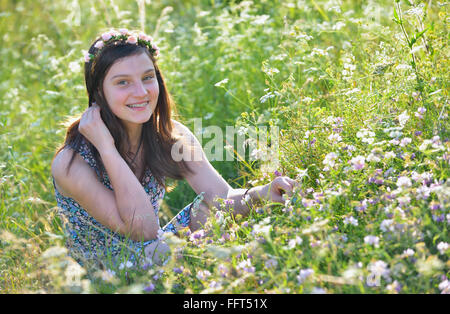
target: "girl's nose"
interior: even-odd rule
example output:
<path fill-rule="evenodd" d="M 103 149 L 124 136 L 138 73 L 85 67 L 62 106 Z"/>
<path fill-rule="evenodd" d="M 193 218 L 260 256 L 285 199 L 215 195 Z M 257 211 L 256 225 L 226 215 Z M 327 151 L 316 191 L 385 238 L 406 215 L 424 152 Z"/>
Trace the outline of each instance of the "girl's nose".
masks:
<path fill-rule="evenodd" d="M 139 82 L 136 86 L 136 91 L 135 89 L 136 96 L 144 96 L 148 94 L 147 89 L 146 91 L 145 85 L 141 82 Z"/>

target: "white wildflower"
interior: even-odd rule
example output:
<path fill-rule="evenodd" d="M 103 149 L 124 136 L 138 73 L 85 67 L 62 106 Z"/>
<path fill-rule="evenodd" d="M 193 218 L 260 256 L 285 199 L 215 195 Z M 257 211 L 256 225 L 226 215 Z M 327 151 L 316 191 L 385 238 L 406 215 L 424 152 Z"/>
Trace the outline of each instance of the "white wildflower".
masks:
<path fill-rule="evenodd" d="M 344 224 L 350 224 L 356 226 L 358 226 L 358 220 L 353 217 L 354 216 L 349 216 L 351 217 L 345 217 L 344 220 Z"/>
<path fill-rule="evenodd" d="M 403 113 L 398 116 L 399 123 L 402 128 L 404 127 L 409 118 L 409 117 L 406 110 Z"/>
<path fill-rule="evenodd" d="M 298 277 L 297 275 L 298 284 L 302 284 L 307 278 L 314 274 L 314 270 L 309 268 L 308 269 L 304 269 L 300 270 Z"/>
<path fill-rule="evenodd" d="M 214 86 L 219 87 L 223 87 L 229 80 L 230 79 L 226 78 L 221 81 L 217 82 Z"/>
<path fill-rule="evenodd" d="M 412 186 L 412 183 L 410 179 L 409 178 L 404 176 L 400 176 L 397 181 L 397 183 L 396 183 L 399 189 L 403 189 L 408 188 Z"/>
<path fill-rule="evenodd" d="M 445 242 L 440 242 L 439 244 L 438 242 L 437 249 L 439 250 L 440 254 L 445 254 L 445 253 L 449 248 L 449 244 Z"/>
<path fill-rule="evenodd" d="M 364 243 L 371 245 L 372 245 L 378 248 L 379 246 L 379 237 L 371 235 L 367 235 L 369 236 L 364 237 Z"/>
<path fill-rule="evenodd" d="M 394 221 L 391 219 L 386 219 L 382 221 L 380 225 L 380 228 L 383 232 L 394 231 L 394 227 L 393 225 Z"/>

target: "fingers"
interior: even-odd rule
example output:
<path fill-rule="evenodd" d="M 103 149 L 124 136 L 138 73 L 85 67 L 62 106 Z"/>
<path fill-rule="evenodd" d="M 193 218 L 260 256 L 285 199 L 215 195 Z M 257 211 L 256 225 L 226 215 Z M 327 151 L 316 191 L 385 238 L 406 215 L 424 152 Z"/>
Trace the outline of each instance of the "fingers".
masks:
<path fill-rule="evenodd" d="M 278 177 L 275 181 L 274 179 L 274 184 L 276 181 L 276 187 L 280 190 L 284 191 L 285 192 L 290 196 L 292 196 L 293 192 L 293 189 L 296 184 L 296 181 L 289 178 L 290 177 L 286 177 L 282 176 L 284 177 Z"/>
<path fill-rule="evenodd" d="M 291 183 L 292 186 L 294 187 L 298 185 L 298 182 L 295 180 L 288 177 L 285 177 L 288 182 Z"/>

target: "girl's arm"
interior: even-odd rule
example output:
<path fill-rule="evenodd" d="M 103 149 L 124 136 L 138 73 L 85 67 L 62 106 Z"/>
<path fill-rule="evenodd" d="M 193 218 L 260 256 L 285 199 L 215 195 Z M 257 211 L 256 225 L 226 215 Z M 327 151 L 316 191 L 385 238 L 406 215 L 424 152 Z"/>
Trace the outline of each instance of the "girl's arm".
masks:
<path fill-rule="evenodd" d="M 86 110 L 80 121 L 79 130 L 98 150 L 114 191 L 107 189 L 98 179 L 92 168 L 78 155 L 68 174 L 66 175 L 66 167 L 73 151 L 63 150 L 56 156 L 52 165 L 52 173 L 58 188 L 61 192 L 77 201 L 86 211 L 102 224 L 114 231 L 130 236 L 135 241 L 156 239 L 159 228 L 159 224 L 150 200 L 144 189 L 134 174 L 115 148 L 113 139 L 100 117 L 98 106 L 93 106 Z"/>

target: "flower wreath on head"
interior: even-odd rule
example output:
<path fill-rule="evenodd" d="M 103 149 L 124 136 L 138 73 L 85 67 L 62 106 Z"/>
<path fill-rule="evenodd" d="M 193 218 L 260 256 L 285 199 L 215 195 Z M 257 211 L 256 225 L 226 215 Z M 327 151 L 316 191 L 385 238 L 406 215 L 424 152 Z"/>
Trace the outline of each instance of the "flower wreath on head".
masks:
<path fill-rule="evenodd" d="M 159 57 L 159 49 L 157 45 L 153 43 L 153 38 L 150 36 L 143 33 L 136 34 L 130 32 L 126 29 L 119 29 L 119 31 L 113 30 L 106 32 L 101 35 L 101 39 L 97 41 L 93 46 L 98 49 L 93 54 L 88 52 L 85 53 L 84 58 L 85 62 L 87 63 L 94 59 L 95 57 L 101 50 L 105 45 L 111 42 L 118 41 L 123 41 L 130 44 L 134 44 L 143 46 L 148 48 L 151 54 L 155 57 Z"/>

